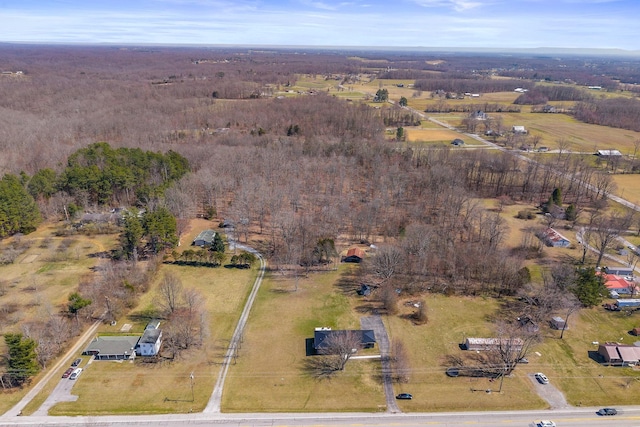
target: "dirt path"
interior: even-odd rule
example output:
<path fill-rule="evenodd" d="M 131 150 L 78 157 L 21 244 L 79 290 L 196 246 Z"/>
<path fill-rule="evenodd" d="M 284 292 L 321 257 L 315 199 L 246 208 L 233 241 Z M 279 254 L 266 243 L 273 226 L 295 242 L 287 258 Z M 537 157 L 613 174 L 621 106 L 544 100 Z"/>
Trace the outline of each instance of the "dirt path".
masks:
<path fill-rule="evenodd" d="M 401 412 L 396 402 L 392 381 L 392 374 L 390 355 L 390 343 L 386 329 L 379 315 L 361 318 L 361 329 L 370 329 L 374 331 L 377 343 L 379 347 L 381 355 L 382 373 L 383 387 L 385 392 L 387 408 L 387 412 L 396 413 Z"/>

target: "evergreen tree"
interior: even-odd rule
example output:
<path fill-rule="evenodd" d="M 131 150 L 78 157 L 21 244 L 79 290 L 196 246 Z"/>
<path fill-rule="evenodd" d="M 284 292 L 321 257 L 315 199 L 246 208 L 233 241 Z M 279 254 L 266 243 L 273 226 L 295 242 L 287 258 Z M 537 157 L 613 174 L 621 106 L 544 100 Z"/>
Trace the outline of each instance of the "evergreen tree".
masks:
<path fill-rule="evenodd" d="M 562 193 L 561 188 L 556 188 L 553 190 L 552 197 L 551 195 L 554 204 L 558 206 L 562 206 Z"/>
<path fill-rule="evenodd" d="M 578 215 L 577 210 L 574 204 L 570 204 L 567 208 L 565 212 L 565 214 L 566 220 L 571 221 L 576 221 Z"/>
<path fill-rule="evenodd" d="M 154 211 L 146 213 L 143 220 L 143 225 L 146 237 L 151 248 L 154 253 L 159 253 L 165 249 L 170 249 L 177 245 L 178 241 L 177 232 L 177 224 L 176 219 L 166 207 L 160 207 Z"/>
<path fill-rule="evenodd" d="M 130 211 L 125 214 L 124 221 L 124 227 L 122 235 L 122 244 L 123 250 L 126 256 L 136 261 L 138 257 L 138 247 L 140 246 L 141 240 L 144 234 L 144 230 L 140 219 L 136 212 Z"/>
<path fill-rule="evenodd" d="M 220 236 L 219 233 L 215 233 L 213 241 L 210 250 L 214 252 L 224 253 L 225 249 L 224 242 Z"/>
<path fill-rule="evenodd" d="M 57 190 L 58 178 L 56 172 L 48 168 L 40 169 L 28 182 L 27 188 L 30 194 L 36 199 L 40 198 L 48 199 L 55 194 Z"/>
<path fill-rule="evenodd" d="M 11 174 L 6 174 L 0 181 L 0 238 L 12 235 L 16 233 L 29 233 L 35 230 L 37 226 L 41 221 L 41 215 L 37 206 L 33 198 L 27 191 L 21 183 L 20 178 Z"/>
<path fill-rule="evenodd" d="M 28 382 L 30 378 L 38 373 L 39 368 L 36 351 L 37 344 L 32 338 L 26 338 L 20 333 L 5 333 L 4 338 L 8 351 L 8 368 L 7 372 L 12 382 L 18 385 Z"/>
<path fill-rule="evenodd" d="M 77 292 L 73 292 L 75 293 L 70 294 L 68 298 L 68 308 L 69 312 L 73 314 L 77 317 L 80 310 L 92 304 L 92 300 L 84 298 Z"/>
<path fill-rule="evenodd" d="M 399 105 L 403 107 L 406 107 L 408 102 L 407 98 L 403 96 L 404 97 L 401 97 L 399 101 Z"/>
<path fill-rule="evenodd" d="M 604 283 L 601 275 L 596 275 L 595 268 L 588 268 L 578 270 L 576 279 L 572 289 L 573 292 L 584 307 L 591 307 L 601 304 L 607 292 L 607 289 Z"/>

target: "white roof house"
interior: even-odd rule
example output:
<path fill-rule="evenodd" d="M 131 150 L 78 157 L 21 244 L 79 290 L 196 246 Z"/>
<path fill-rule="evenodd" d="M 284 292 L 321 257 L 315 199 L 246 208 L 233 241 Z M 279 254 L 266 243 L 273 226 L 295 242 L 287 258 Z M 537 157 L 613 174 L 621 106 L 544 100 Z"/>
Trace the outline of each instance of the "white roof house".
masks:
<path fill-rule="evenodd" d="M 609 149 L 607 150 L 598 150 L 596 154 L 597 156 L 604 157 L 615 157 L 622 156 L 622 153 L 618 150 Z"/>

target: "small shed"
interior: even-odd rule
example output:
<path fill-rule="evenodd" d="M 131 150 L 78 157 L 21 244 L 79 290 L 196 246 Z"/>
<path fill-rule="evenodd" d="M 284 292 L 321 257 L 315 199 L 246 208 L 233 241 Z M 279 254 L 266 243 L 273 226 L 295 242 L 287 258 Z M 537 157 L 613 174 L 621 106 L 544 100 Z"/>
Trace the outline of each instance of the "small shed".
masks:
<path fill-rule="evenodd" d="M 203 247 L 212 245 L 216 234 L 213 230 L 202 230 L 194 240 L 192 245 Z"/>
<path fill-rule="evenodd" d="M 550 326 L 554 329 L 559 330 L 567 330 L 568 328 L 566 321 L 561 317 L 557 316 L 552 318 L 550 322 Z"/>
<path fill-rule="evenodd" d="M 363 249 L 356 247 L 352 248 L 350 248 L 347 252 L 346 256 L 342 259 L 343 262 L 360 263 L 363 259 L 365 255 L 365 253 Z"/>

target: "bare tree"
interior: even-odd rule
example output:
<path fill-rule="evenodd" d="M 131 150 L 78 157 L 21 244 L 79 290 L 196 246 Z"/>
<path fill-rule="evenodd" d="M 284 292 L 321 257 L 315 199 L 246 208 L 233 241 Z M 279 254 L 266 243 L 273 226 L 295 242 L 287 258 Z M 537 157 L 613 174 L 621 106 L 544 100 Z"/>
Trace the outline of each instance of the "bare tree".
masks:
<path fill-rule="evenodd" d="M 562 302 L 562 309 L 565 313 L 565 317 L 562 329 L 561 330 L 560 339 L 563 339 L 564 333 L 568 328 L 568 324 L 570 316 L 575 312 L 581 309 L 582 305 L 575 295 L 570 292 L 568 292 L 563 295 Z"/>
<path fill-rule="evenodd" d="M 393 376 L 396 381 L 400 383 L 405 383 L 409 382 L 411 369 L 410 367 L 409 356 L 408 352 L 402 341 L 394 340 L 393 339 L 391 349 L 391 357 Z"/>
<path fill-rule="evenodd" d="M 627 230 L 633 222 L 633 212 L 623 215 L 617 212 L 614 212 L 607 216 L 602 215 L 595 218 L 591 226 L 591 233 L 592 243 L 598 252 L 598 256 L 595 267 L 599 267 L 607 249 L 615 242 L 622 232 Z"/>
<path fill-rule="evenodd" d="M 370 264 L 372 271 L 380 280 L 379 284 L 382 284 L 392 278 L 399 268 L 402 261 L 402 252 L 400 248 L 392 245 L 387 245 L 378 249 L 375 255 L 371 259 Z"/>
<path fill-rule="evenodd" d="M 332 367 L 337 371 L 342 371 L 351 357 L 362 347 L 361 338 L 361 332 L 353 330 L 346 330 L 344 331 L 335 331 L 324 340 L 323 346 L 320 352 L 329 362 Z"/>
<path fill-rule="evenodd" d="M 180 300 L 183 295 L 183 286 L 179 277 L 171 272 L 166 272 L 159 285 L 156 303 L 161 310 L 169 317 L 177 310 L 180 304 Z"/>

